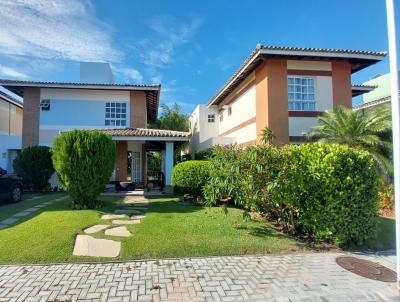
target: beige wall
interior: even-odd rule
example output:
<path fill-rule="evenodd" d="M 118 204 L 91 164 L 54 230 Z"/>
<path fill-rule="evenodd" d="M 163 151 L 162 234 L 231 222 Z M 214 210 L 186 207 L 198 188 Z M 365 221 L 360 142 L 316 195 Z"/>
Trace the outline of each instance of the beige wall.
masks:
<path fill-rule="evenodd" d="M 3 100 L 0 100 L 0 134 L 11 135 L 15 135 L 22 136 L 22 119 L 23 109 L 15 105 Z"/>
<path fill-rule="evenodd" d="M 331 62 L 312 61 L 310 60 L 287 60 L 287 69 L 302 70 L 311 70 L 326 71 L 330 71 L 332 70 L 332 66 Z"/>

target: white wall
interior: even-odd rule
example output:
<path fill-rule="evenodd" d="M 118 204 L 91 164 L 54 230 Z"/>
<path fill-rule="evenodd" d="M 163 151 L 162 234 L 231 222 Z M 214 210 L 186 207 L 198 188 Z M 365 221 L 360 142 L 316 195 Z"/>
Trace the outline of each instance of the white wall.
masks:
<path fill-rule="evenodd" d="M 104 126 L 105 114 L 105 102 L 125 102 L 127 105 L 127 127 L 130 123 L 130 95 L 129 91 L 84 90 L 82 89 L 41 89 L 41 99 L 50 99 L 51 104 L 50 111 L 40 111 L 39 145 L 51 145 L 54 138 L 59 132 L 74 129 L 118 128 L 118 126 Z"/>
<path fill-rule="evenodd" d="M 14 151 L 12 150 L 21 150 L 22 141 L 22 137 L 21 136 L 11 135 L 0 135 L 0 167 L 6 170 L 11 173 L 12 171 L 12 164 L 10 161 L 10 157 Z"/>
<path fill-rule="evenodd" d="M 318 118 L 316 117 L 289 117 L 289 136 L 302 136 L 308 132 L 310 128 L 317 125 L 318 123 Z"/>

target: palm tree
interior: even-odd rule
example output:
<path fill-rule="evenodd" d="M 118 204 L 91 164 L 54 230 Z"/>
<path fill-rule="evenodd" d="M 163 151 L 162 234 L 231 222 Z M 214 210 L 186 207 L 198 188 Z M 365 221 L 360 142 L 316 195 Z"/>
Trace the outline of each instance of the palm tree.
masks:
<path fill-rule="evenodd" d="M 319 117 L 319 125 L 313 128 L 307 133 L 307 138 L 312 141 L 316 141 L 322 143 L 329 143 L 344 144 L 367 151 L 374 157 L 379 171 L 387 175 L 392 170 L 391 157 L 392 150 L 391 133 L 391 117 L 390 110 L 387 106 L 366 111 L 359 110 L 355 111 L 338 105 L 332 112 L 325 112 L 323 116 Z"/>
<path fill-rule="evenodd" d="M 272 131 L 272 130 L 267 127 L 269 126 L 267 126 L 262 129 L 260 134 L 261 140 L 262 143 L 266 145 L 271 145 L 273 140 L 275 137 L 275 136 Z"/>

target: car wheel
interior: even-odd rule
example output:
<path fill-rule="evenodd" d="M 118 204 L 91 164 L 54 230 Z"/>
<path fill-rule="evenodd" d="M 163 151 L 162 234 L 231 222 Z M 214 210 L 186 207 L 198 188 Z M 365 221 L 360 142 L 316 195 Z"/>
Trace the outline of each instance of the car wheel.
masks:
<path fill-rule="evenodd" d="M 10 193 L 10 198 L 11 202 L 16 203 L 20 201 L 21 201 L 22 191 L 21 187 L 19 186 L 13 186 Z"/>

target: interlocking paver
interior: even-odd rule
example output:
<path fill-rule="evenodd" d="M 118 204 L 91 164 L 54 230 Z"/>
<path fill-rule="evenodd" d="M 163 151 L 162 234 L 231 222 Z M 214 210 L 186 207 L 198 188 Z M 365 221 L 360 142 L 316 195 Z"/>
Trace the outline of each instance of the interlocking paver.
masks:
<path fill-rule="evenodd" d="M 0 266 L 0 301 L 156 301 L 301 301 L 305 302 L 362 301 L 400 301 L 400 296 L 395 284 L 369 280 L 344 270 L 335 263 L 335 259 L 339 254 L 314 254 L 271 256 L 216 257 L 149 261 L 135 261 L 122 263 L 76 264 L 69 264 L 42 266 Z M 384 264 L 394 270 L 395 264 L 393 255 L 363 255 L 356 256 Z"/>

